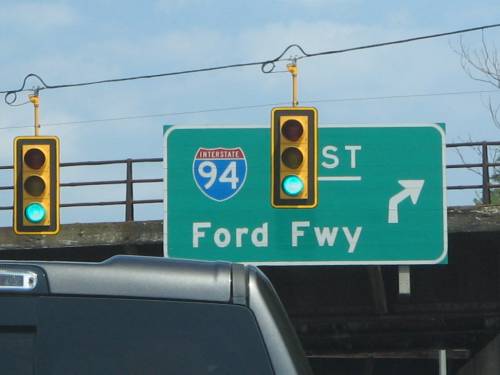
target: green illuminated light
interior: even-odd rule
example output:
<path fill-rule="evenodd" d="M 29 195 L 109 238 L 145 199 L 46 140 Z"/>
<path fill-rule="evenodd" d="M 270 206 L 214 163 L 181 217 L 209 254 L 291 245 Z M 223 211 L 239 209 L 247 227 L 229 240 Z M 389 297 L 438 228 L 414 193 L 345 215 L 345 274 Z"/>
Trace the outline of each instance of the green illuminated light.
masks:
<path fill-rule="evenodd" d="M 285 193 L 286 194 L 290 196 L 296 196 L 300 194 L 303 190 L 304 188 L 304 184 L 302 180 L 302 179 L 295 175 L 289 175 L 284 178 L 282 182 L 282 188 Z"/>
<path fill-rule="evenodd" d="M 44 207 L 39 203 L 31 203 L 26 207 L 25 212 L 25 216 L 28 221 L 32 223 L 38 223 L 42 222 L 45 218 L 46 214 L 46 211 Z"/>

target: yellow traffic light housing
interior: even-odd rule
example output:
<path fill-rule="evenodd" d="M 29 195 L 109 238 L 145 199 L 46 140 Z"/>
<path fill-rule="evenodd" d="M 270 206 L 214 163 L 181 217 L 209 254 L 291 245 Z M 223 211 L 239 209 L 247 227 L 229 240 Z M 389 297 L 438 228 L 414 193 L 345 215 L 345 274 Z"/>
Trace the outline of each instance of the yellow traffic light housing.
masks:
<path fill-rule="evenodd" d="M 310 107 L 285 107 L 273 109 L 271 114 L 272 172 L 271 202 L 273 207 L 280 208 L 314 208 L 317 204 L 317 109 Z"/>
<path fill-rule="evenodd" d="M 16 234 L 57 234 L 60 228 L 59 209 L 59 139 L 54 136 L 21 136 L 14 139 L 14 196 L 13 229 Z"/>

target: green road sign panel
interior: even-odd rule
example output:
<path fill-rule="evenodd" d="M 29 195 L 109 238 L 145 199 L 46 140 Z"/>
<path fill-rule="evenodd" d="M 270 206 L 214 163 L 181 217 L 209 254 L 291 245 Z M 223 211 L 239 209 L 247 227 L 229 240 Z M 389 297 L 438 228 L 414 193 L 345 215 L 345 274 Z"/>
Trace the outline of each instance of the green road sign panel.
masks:
<path fill-rule="evenodd" d="M 271 203 L 271 144 L 269 127 L 205 126 L 165 126 L 164 131 L 165 185 L 164 250 L 166 257 L 206 260 L 224 260 L 262 265 L 317 264 L 434 264 L 447 262 L 447 221 L 445 190 L 444 126 L 433 124 L 421 125 L 380 125 L 320 126 L 318 138 L 318 204 L 316 208 L 272 208 Z"/>

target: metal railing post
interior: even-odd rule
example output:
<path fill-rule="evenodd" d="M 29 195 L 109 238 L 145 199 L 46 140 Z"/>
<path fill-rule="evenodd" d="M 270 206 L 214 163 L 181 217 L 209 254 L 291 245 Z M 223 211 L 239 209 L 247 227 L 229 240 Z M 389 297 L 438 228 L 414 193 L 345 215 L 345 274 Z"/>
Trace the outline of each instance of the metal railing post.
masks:
<path fill-rule="evenodd" d="M 133 163 L 132 159 L 127 159 L 126 162 L 126 204 L 125 221 L 134 221 L 134 216 L 133 195 L 133 174 L 132 167 Z"/>
<path fill-rule="evenodd" d="M 447 355 L 446 350 L 440 350 L 438 351 L 439 371 L 439 375 L 446 375 L 447 373 Z"/>
<path fill-rule="evenodd" d="M 483 204 L 487 204 L 487 205 L 491 204 L 490 180 L 489 170 L 488 149 L 488 143 L 483 141 L 482 146 L 482 198 Z"/>

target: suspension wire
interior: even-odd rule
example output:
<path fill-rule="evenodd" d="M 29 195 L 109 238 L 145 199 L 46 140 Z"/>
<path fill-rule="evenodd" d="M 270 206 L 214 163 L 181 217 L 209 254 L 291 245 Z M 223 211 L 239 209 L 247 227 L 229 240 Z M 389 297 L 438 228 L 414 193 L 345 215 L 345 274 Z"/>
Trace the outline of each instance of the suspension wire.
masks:
<path fill-rule="evenodd" d="M 134 115 L 125 115 L 114 117 L 69 121 L 42 123 L 42 127 L 55 127 L 71 125 L 95 124 L 99 123 L 130 120 L 146 119 L 162 117 L 170 117 L 183 116 L 196 114 L 224 112 L 281 106 L 287 105 L 290 102 L 275 102 L 271 103 L 211 108 L 174 112 Z M 419 98 L 451 96 L 486 94 L 500 94 L 500 90 L 470 90 L 466 91 L 453 91 L 426 93 L 421 93 L 381 96 L 353 97 L 322 99 L 312 99 L 303 101 L 304 104 L 333 103 L 349 102 L 372 101 Z M 0 126 L 0 130 L 27 128 L 31 128 L 33 125 L 13 125 L 9 126 Z"/>
<path fill-rule="evenodd" d="M 32 73 L 25 76 L 20 89 L 0 91 L 0 94 L 5 94 L 4 100 L 7 105 L 14 105 L 17 100 L 17 94 L 23 92 L 37 90 L 66 88 L 87 86 L 94 85 L 155 78 L 197 73 L 260 65 L 262 73 L 273 73 L 277 62 L 282 61 L 289 61 L 315 57 L 349 52 L 412 42 L 446 36 L 466 33 L 500 27 L 500 23 L 439 33 L 391 41 L 365 45 L 343 49 L 322 51 L 314 53 L 308 53 L 298 44 L 292 44 L 286 47 L 280 55 L 272 59 L 267 60 L 224 65 L 202 68 L 154 74 L 100 80 L 83 82 L 53 85 L 47 84 L 38 74 Z M 292 48 L 296 48 L 302 55 L 291 58 L 283 58 Z M 32 89 L 26 87 L 27 81 L 32 78 L 38 80 L 40 85 Z"/>

